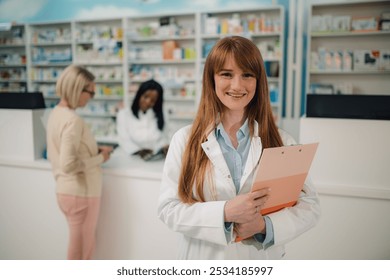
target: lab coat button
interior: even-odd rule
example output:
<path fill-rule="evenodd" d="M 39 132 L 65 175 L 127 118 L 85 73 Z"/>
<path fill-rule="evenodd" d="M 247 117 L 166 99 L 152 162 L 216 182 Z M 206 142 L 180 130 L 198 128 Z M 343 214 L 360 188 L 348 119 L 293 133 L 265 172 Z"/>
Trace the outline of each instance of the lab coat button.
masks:
<path fill-rule="evenodd" d="M 228 178 L 231 178 L 231 175 L 228 175 Z"/>

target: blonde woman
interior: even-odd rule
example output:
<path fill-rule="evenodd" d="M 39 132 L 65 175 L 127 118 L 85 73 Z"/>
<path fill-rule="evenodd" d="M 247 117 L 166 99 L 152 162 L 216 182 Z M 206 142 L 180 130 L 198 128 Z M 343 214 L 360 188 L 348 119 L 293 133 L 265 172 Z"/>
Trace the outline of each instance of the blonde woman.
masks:
<path fill-rule="evenodd" d="M 109 159 L 112 148 L 108 147 L 98 147 L 96 142 L 90 130 L 82 118 L 76 114 L 75 109 L 79 107 L 84 107 L 94 95 L 95 86 L 94 75 L 84 68 L 76 65 L 71 65 L 66 68 L 58 79 L 56 86 L 56 93 L 60 96 L 60 101 L 50 114 L 47 127 L 47 142 L 48 158 L 51 163 L 53 172 L 56 182 L 57 201 L 68 222 L 69 234 L 68 259 L 91 259 L 95 248 L 95 234 L 99 213 L 102 184 L 102 173 L 100 165 Z"/>
<path fill-rule="evenodd" d="M 203 89 L 198 111 L 192 126 L 183 127 L 173 136 L 164 167 L 158 209 L 159 218 L 172 230 L 181 233 L 178 259 L 282 259 L 285 253 L 284 245 L 315 225 L 320 215 L 319 203 L 316 192 L 307 180 L 298 202 L 295 206 L 264 216 L 257 211 L 267 199 L 268 191 L 264 190 L 251 193 L 251 183 L 263 149 L 296 143 L 291 136 L 276 126 L 272 115 L 266 73 L 261 55 L 257 47 L 248 39 L 236 35 L 219 40 L 206 59 L 203 76 Z M 234 242 L 237 235 L 246 239 L 241 242 Z"/>

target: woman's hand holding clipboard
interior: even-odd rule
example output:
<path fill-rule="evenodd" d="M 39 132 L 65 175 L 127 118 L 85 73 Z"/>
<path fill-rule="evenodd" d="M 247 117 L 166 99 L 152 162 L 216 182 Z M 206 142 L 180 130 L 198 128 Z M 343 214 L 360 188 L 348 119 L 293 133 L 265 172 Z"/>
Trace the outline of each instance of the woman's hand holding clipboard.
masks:
<path fill-rule="evenodd" d="M 259 213 L 266 215 L 280 210 L 295 205 L 298 199 L 316 152 L 319 143 L 311 143 L 309 144 L 303 144 L 264 149 L 254 179 L 252 187 L 252 192 L 265 188 L 270 188 L 268 198 L 261 208 Z M 236 241 L 237 242 L 242 240 L 237 236 Z"/>

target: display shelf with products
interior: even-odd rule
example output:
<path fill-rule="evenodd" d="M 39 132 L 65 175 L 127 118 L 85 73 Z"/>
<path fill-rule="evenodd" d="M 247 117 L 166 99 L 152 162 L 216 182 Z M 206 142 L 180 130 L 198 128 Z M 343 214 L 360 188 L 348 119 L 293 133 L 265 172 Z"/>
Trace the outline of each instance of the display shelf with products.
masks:
<path fill-rule="evenodd" d="M 269 86 L 271 103 L 275 120 L 279 125 L 282 117 L 283 70 L 283 42 L 284 10 L 282 6 L 273 6 L 259 9 L 250 9 L 223 11 L 219 10 L 212 12 L 206 12 L 201 14 L 201 35 L 202 63 L 204 63 L 205 59 L 217 40 L 226 36 L 237 35 L 249 38 L 255 43 L 260 50 L 265 64 Z M 201 65 L 200 69 L 204 69 Z"/>
<path fill-rule="evenodd" d="M 28 57 L 27 61 L 29 78 L 29 84 L 28 88 L 34 91 L 38 91 L 42 92 L 45 99 L 46 106 L 50 108 L 54 107 L 58 102 L 58 98 L 55 93 L 55 87 L 57 79 L 66 66 L 70 65 L 73 61 L 72 44 L 72 33 L 71 22 L 54 22 L 50 23 L 41 23 L 29 24 L 27 30 L 27 35 Z"/>
<path fill-rule="evenodd" d="M 84 21 L 75 21 L 75 61 L 81 64 L 94 64 L 111 65 L 115 66 L 117 64 L 122 66 L 123 58 L 123 32 L 124 32 L 121 19 L 116 19 L 112 20 Z"/>
<path fill-rule="evenodd" d="M 95 81 L 96 85 L 95 94 L 93 101 L 89 102 L 86 107 L 79 110 L 78 111 L 87 121 L 98 141 L 109 142 L 116 142 L 115 120 L 117 111 L 123 99 L 124 89 L 123 42 L 124 28 L 123 23 L 123 19 L 106 19 L 102 20 L 81 20 L 74 22 L 74 43 L 75 61 L 84 66 L 94 74 L 96 78 Z"/>
<path fill-rule="evenodd" d="M 129 83 L 126 106 L 129 106 L 140 84 L 149 79 L 154 79 L 163 85 L 165 98 L 164 105 L 167 119 L 171 126 L 177 128 L 191 122 L 194 116 L 195 100 L 193 96 L 187 98 L 187 94 L 194 94 L 189 90 L 195 85 L 196 75 L 195 71 L 197 58 L 196 43 L 196 34 L 195 30 L 196 22 L 196 14 L 192 13 L 184 14 L 160 15 L 131 18 L 127 21 L 128 65 Z M 189 116 L 184 116 L 180 114 L 181 110 L 185 111 Z"/>
<path fill-rule="evenodd" d="M 390 1 L 357 1 L 345 3 L 329 3 L 313 4 L 310 9 L 309 28 L 308 53 L 307 94 L 345 94 L 390 95 Z"/>
<path fill-rule="evenodd" d="M 184 83 L 182 79 L 177 79 L 176 82 L 165 82 L 163 85 L 165 93 L 164 92 L 164 97 L 165 107 L 164 105 L 165 115 L 170 119 L 169 134 L 171 135 L 180 128 L 192 122 L 194 118 L 196 111 L 196 92 L 195 81 L 191 79 L 186 79 Z"/>
<path fill-rule="evenodd" d="M 4 27 L 0 32 L 0 92 L 27 92 L 27 74 L 26 51 L 25 25 L 21 24 L 10 24 Z"/>
<path fill-rule="evenodd" d="M 101 19 L 35 23 L 16 26 L 12 43 L 0 32 L 0 85 L 9 83 L 18 84 L 17 91 L 21 91 L 20 85 L 24 85 L 25 90 L 43 92 L 47 108 L 55 107 L 59 99 L 55 92 L 55 85 L 64 68 L 72 63 L 85 66 L 95 75 L 96 88 L 94 97 L 85 108 L 81 108 L 76 111 L 86 119 L 97 138 L 110 142 L 116 142 L 115 122 L 118 108 L 130 105 L 140 84 L 149 79 L 155 79 L 164 87 L 164 108 L 167 120 L 170 124 L 172 133 L 179 128 L 192 122 L 196 112 L 201 93 L 202 71 L 205 58 L 216 41 L 225 36 L 236 34 L 250 38 L 262 52 L 267 72 L 272 104 L 276 119 L 280 121 L 283 86 L 283 35 L 284 11 L 280 5 L 258 9 L 234 10 L 222 10 L 207 12 L 161 14 Z M 22 62 L 9 65 L 10 58 Z"/>

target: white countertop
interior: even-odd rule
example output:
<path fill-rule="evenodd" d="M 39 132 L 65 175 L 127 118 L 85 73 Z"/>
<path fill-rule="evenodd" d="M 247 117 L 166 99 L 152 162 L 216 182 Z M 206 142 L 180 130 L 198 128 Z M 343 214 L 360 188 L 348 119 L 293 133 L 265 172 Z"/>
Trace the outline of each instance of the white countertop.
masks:
<path fill-rule="evenodd" d="M 154 179 L 159 180 L 161 179 L 164 162 L 164 160 L 152 161 L 149 162 L 145 161 L 138 156 L 133 156 L 127 155 L 118 147 L 111 156 L 110 160 L 103 164 L 103 170 L 104 174 L 107 174 L 121 176 L 126 176 L 142 178 Z"/>
<path fill-rule="evenodd" d="M 103 169 L 103 174 L 119 176 L 142 178 L 146 178 L 154 180 L 160 180 L 161 178 L 164 162 L 163 160 L 156 161 L 152 162 L 147 162 L 143 160 L 137 156 L 129 156 L 125 154 L 122 150 L 118 148 L 114 152 L 111 156 L 110 160 L 102 165 Z M 38 169 L 50 170 L 51 168 L 50 162 L 44 159 L 30 160 L 21 160 L 9 158 L 0 157 L 0 165 L 7 166 L 27 168 Z"/>

